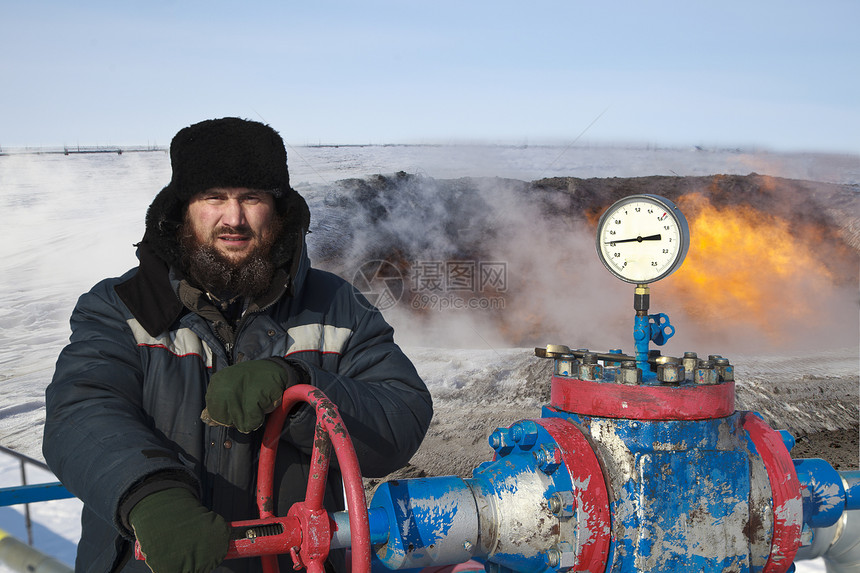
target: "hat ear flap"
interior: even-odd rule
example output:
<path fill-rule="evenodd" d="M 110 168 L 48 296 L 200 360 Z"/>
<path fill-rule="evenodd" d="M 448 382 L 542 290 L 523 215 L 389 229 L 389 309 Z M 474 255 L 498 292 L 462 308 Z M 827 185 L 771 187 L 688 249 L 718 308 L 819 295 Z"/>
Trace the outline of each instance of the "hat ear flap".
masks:
<path fill-rule="evenodd" d="M 149 243 L 157 254 L 166 262 L 172 265 L 177 263 L 181 255 L 176 237 L 184 219 L 184 203 L 170 184 L 161 190 L 156 196 L 147 211 L 145 219 L 145 235 L 143 241 Z"/>
<path fill-rule="evenodd" d="M 302 232 L 308 232 L 310 224 L 310 212 L 307 203 L 303 197 L 293 189 L 289 189 L 283 197 L 277 199 L 277 209 L 284 217 L 287 229 L 291 231 Z"/>

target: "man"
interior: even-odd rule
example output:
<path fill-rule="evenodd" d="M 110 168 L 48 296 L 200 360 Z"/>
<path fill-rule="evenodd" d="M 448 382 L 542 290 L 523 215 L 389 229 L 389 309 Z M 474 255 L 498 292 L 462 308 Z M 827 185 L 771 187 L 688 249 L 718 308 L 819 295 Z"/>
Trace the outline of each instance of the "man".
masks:
<path fill-rule="evenodd" d="M 147 571 L 147 565 L 156 573 L 259 570 L 259 558 L 222 561 L 228 547 L 228 522 L 258 518 L 255 502 L 256 463 L 264 418 L 289 386 L 302 383 L 319 387 L 338 407 L 353 441 L 364 476 L 381 477 L 404 465 L 420 445 L 433 413 L 430 395 L 413 366 L 393 340 L 393 330 L 356 289 L 338 277 L 310 267 L 304 242 L 311 215 L 303 198 L 290 187 L 283 140 L 270 126 L 236 118 L 203 121 L 179 131 L 171 143 L 172 180 L 155 198 L 147 211 L 145 236 L 138 246 L 139 266 L 119 278 L 104 280 L 79 299 L 71 319 L 71 342 L 62 352 L 46 394 L 47 410 L 43 450 L 48 464 L 69 490 L 84 502 L 76 571 Z M 278 452 L 275 479 L 275 514 L 285 516 L 291 504 L 304 498 L 315 419 L 312 409 L 303 406 L 290 414 Z M 333 469 L 327 482 L 326 508 L 332 512 L 343 508 L 339 474 Z M 130 557 L 135 536 L 147 556 L 146 565 Z M 336 554 L 330 563 L 340 568 Z"/>

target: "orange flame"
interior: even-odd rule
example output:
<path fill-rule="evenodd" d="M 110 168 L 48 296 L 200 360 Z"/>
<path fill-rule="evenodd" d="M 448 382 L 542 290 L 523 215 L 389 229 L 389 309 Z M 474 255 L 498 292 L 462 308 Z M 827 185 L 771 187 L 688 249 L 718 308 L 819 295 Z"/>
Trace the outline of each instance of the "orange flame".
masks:
<path fill-rule="evenodd" d="M 822 238 L 815 228 L 796 228 L 787 220 L 758 210 L 748 205 L 716 206 L 701 193 L 692 193 L 679 198 L 678 205 L 687 217 L 690 228 L 691 244 L 686 260 L 674 277 L 665 284 L 679 298 L 689 314 L 707 320 L 733 321 L 739 328 L 750 326 L 758 328 L 774 342 L 779 342 L 790 326 L 788 322 L 811 318 L 813 311 L 808 299 L 824 285 L 832 283 L 834 277 L 815 249 L 816 238 Z"/>

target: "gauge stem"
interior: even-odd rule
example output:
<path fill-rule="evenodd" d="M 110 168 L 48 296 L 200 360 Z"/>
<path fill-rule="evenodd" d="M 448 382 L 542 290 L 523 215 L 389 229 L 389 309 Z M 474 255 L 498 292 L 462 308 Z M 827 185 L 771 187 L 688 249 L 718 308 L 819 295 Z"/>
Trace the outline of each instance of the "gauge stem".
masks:
<path fill-rule="evenodd" d="M 650 304 L 650 289 L 648 284 L 639 284 L 635 287 L 634 294 L 634 306 L 635 312 L 634 339 L 636 363 L 637 367 L 641 369 L 643 376 L 649 371 L 648 360 L 650 341 L 650 331 L 648 311 Z"/>
<path fill-rule="evenodd" d="M 639 284 L 635 287 L 634 294 L 634 309 L 637 314 L 637 316 L 642 314 L 647 315 L 650 305 L 650 288 L 648 284 Z"/>

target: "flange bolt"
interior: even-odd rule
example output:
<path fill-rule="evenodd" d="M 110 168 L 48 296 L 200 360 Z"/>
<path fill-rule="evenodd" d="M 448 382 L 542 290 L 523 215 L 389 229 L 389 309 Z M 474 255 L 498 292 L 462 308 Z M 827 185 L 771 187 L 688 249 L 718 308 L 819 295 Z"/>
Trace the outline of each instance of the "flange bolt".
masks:
<path fill-rule="evenodd" d="M 516 423 L 510 428 L 509 433 L 510 439 L 522 449 L 529 449 L 537 442 L 538 434 L 537 424 L 533 421 L 529 420 L 523 420 Z"/>
<path fill-rule="evenodd" d="M 491 448 L 501 457 L 502 457 L 510 453 L 514 447 L 513 441 L 507 428 L 497 428 L 489 437 L 488 441 Z"/>
<path fill-rule="evenodd" d="M 701 385 L 712 385 L 718 383 L 718 374 L 714 368 L 714 363 L 710 360 L 699 360 L 694 379 L 696 384 Z"/>
<path fill-rule="evenodd" d="M 550 444 L 545 444 L 540 447 L 540 449 L 535 451 L 533 455 L 541 471 L 547 474 L 551 474 L 559 467 L 562 462 L 561 453 L 559 449 L 554 445 Z"/>
<path fill-rule="evenodd" d="M 684 381 L 684 368 L 681 364 L 680 360 L 676 358 L 667 356 L 662 358 L 658 363 L 657 374 L 657 380 L 662 383 L 676 385 Z"/>
<path fill-rule="evenodd" d="M 617 381 L 622 384 L 629 385 L 640 385 L 642 380 L 642 372 L 636 365 L 636 361 L 623 361 L 618 372 Z"/>
<path fill-rule="evenodd" d="M 582 362 L 579 369 L 579 379 L 586 381 L 595 381 L 601 379 L 603 376 L 603 365 L 598 364 L 597 355 L 594 353 L 588 352 L 582 355 Z"/>

